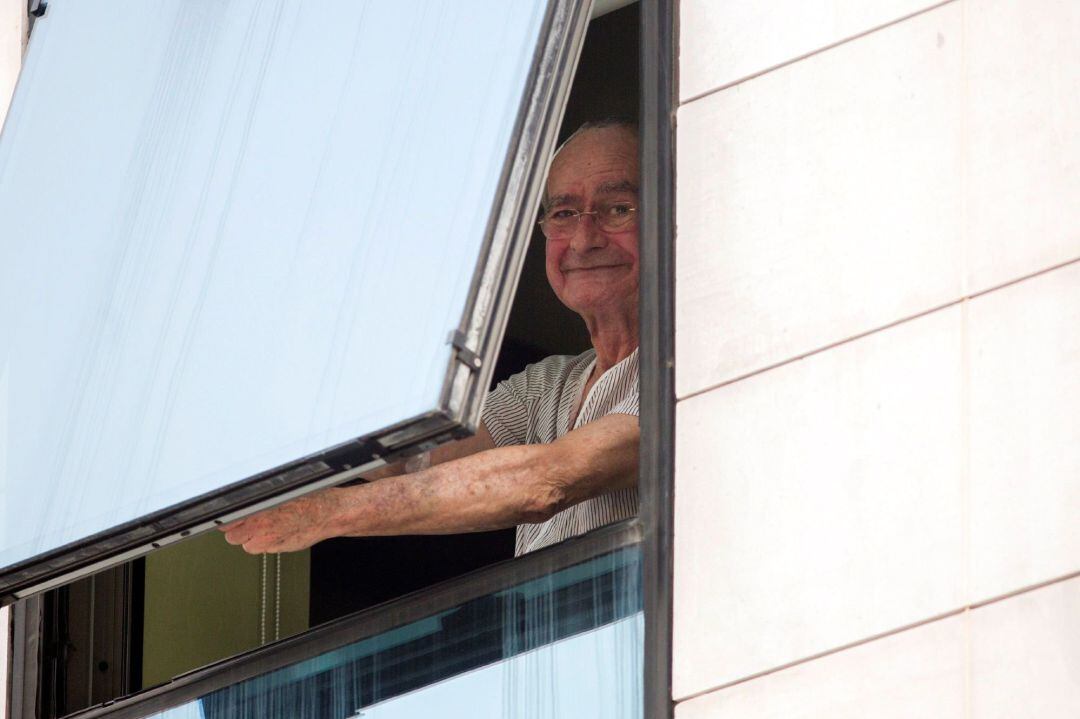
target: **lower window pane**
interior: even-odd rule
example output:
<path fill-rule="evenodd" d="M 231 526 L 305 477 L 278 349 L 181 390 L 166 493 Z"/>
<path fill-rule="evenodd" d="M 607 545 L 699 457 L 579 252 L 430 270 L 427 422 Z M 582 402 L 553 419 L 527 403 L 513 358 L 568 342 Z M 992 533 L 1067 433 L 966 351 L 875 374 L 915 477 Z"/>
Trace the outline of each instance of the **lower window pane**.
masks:
<path fill-rule="evenodd" d="M 205 695 L 194 702 L 159 713 L 154 717 L 216 719 L 268 719 L 276 717 L 394 719 L 437 716 L 441 719 L 523 716 L 559 718 L 563 717 L 634 718 L 642 716 L 643 623 L 640 576 L 640 548 L 634 545 L 517 586 L 475 599 L 449 610 Z"/>

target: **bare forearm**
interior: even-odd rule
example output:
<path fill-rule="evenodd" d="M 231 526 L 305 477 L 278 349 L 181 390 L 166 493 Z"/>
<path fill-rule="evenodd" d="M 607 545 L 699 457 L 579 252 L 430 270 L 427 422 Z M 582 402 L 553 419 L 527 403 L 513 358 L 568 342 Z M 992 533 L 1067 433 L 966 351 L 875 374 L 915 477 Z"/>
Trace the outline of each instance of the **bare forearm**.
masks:
<path fill-rule="evenodd" d="M 594 496 L 635 484 L 638 440 L 635 418 L 620 415 L 585 426 L 552 444 L 500 448 L 457 459 L 408 476 L 391 477 L 372 484 L 339 489 L 336 501 L 341 509 L 328 525 L 329 535 L 439 534 L 489 530 L 546 520 L 562 509 Z"/>
<path fill-rule="evenodd" d="M 537 447 L 515 447 L 491 451 L 438 465 L 414 474 L 386 478 L 374 483 L 332 490 L 337 496 L 334 503 L 339 508 L 327 525 L 328 536 L 357 536 L 415 534 L 439 534 L 489 530 L 512 526 L 535 516 L 531 509 L 533 502 L 521 491 L 526 483 L 540 485 L 537 477 L 528 477 Z"/>
<path fill-rule="evenodd" d="M 535 494 L 522 491 L 526 486 L 537 487 L 543 485 L 534 469 L 541 447 L 525 446 L 489 451 L 445 463 L 414 474 L 390 477 L 365 484 L 329 489 L 298 499 L 223 527 L 228 542 L 241 545 L 250 553 L 297 551 L 331 537 L 455 533 L 501 528 L 540 517 L 533 508 Z M 548 501 L 558 501 L 555 494 Z"/>
<path fill-rule="evenodd" d="M 594 496 L 633 485 L 636 480 L 638 433 L 636 418 L 616 414 L 586 425 L 551 444 L 508 447 L 478 452 L 409 475 L 390 477 L 366 484 L 325 490 L 222 527 L 228 541 L 252 553 L 297 551 L 329 537 L 416 534 L 438 534 L 488 530 L 547 519 L 564 508 Z"/>

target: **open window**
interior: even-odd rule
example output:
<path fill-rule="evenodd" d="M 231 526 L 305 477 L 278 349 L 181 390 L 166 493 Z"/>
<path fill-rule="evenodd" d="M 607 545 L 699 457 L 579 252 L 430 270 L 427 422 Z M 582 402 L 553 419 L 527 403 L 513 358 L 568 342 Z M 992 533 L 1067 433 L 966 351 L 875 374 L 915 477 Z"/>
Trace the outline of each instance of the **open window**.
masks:
<path fill-rule="evenodd" d="M 4 535 L 0 537 L 0 596 L 13 599 L 166 544 L 289 495 L 348 480 L 370 463 L 474 429 L 544 173 L 536 158 L 550 152 L 566 77 L 557 67 L 573 61 L 584 20 L 561 3 L 493 4 L 483 13 L 445 6 L 338 3 L 311 14 L 301 5 L 75 2 L 60 0 L 37 22 L 0 147 L 0 209 L 18 242 L 5 243 L 0 261 L 0 381 L 5 397 Z"/>
<path fill-rule="evenodd" d="M 98 530 L 44 543 L 45 551 L 7 563 L 1 577 L 8 600 L 30 596 L 44 622 L 40 642 L 62 648 L 41 677 L 47 683 L 65 665 L 78 664 L 80 675 L 108 674 L 108 681 L 72 690 L 82 679 L 37 689 L 55 702 L 42 715 L 56 716 L 142 689 L 135 698 L 90 713 L 139 716 L 194 700 L 204 716 L 208 713 L 207 693 L 227 691 L 258 704 L 251 688 L 227 690 L 238 682 L 261 677 L 271 665 L 294 677 L 303 670 L 287 668 L 305 662 L 325 668 L 331 660 L 310 658 L 347 655 L 358 660 L 345 671 L 362 684 L 364 672 L 404 652 L 416 666 L 429 666 L 443 639 L 460 648 L 461 637 L 475 634 L 489 638 L 469 645 L 476 661 L 447 662 L 445 671 L 419 672 L 413 683 L 401 682 L 394 691 L 378 689 L 344 697 L 361 702 L 341 716 L 469 669 L 492 665 L 517 666 L 531 650 L 592 631 L 604 643 L 604 629 L 620 621 L 617 640 L 635 657 L 640 650 L 640 629 L 625 633 L 641 616 L 639 526 L 616 527 L 539 556 L 513 562 L 511 571 L 500 565 L 400 602 L 364 610 L 398 595 L 511 555 L 511 542 L 504 536 L 333 542 L 316 548 L 306 566 L 289 566 L 289 559 L 260 561 L 251 584 L 259 590 L 246 609 L 259 615 L 260 644 L 347 614 L 351 615 L 265 649 L 179 678 L 175 668 L 160 676 L 141 677 L 146 637 L 153 632 L 154 611 L 145 602 L 175 595 L 184 582 L 160 585 L 148 595 L 148 583 L 180 575 L 196 553 L 191 549 L 215 534 L 181 538 L 284 497 L 353 478 L 376 461 L 429 446 L 475 427 L 481 398 L 492 381 L 550 353 L 577 353 L 588 340 L 573 314 L 554 321 L 561 309 L 552 296 L 545 298 L 541 241 L 528 242 L 547 158 L 556 142 L 584 120 L 613 116 L 632 117 L 637 113 L 638 11 L 634 6 L 604 16 L 592 23 L 573 90 L 567 88 L 586 30 L 589 3 L 539 2 L 509 7 L 496 3 L 486 17 L 458 17 L 452 3 L 440 13 L 373 7 L 362 18 L 351 2 L 331 11 L 322 6 L 318 18 L 274 2 L 256 11 L 247 8 L 224 12 L 219 4 L 195 9 L 188 3 L 129 11 L 108 3 L 89 3 L 54 0 L 37 26 L 16 106 L 0 148 L 0 172 L 22 167 L 29 177 L 12 174 L 8 181 L 35 188 L 21 209 L 27 229 L 68 191 L 72 209 L 96 208 L 96 201 L 78 195 L 85 186 L 71 176 L 59 189 L 42 180 L 64 164 L 73 146 L 46 142 L 62 125 L 48 112 L 59 112 L 32 89 L 44 81 L 68 89 L 81 105 L 60 114 L 69 117 L 86 112 L 102 126 L 87 133 L 131 144 L 123 153 L 102 143 L 85 162 L 119 165 L 110 158 L 123 157 L 122 173 L 98 179 L 107 190 L 130 176 L 138 181 L 115 194 L 136 194 L 140 204 L 123 208 L 122 218 L 109 227 L 110 238 L 128 238 L 100 256 L 84 246 L 73 252 L 72 264 L 92 268 L 106 256 L 114 273 L 82 281 L 111 291 L 99 306 L 82 308 L 120 338 L 129 331 L 143 358 L 150 357 L 156 375 L 170 380 L 163 398 L 182 408 L 204 402 L 213 410 L 237 402 L 248 414 L 228 419 L 227 428 L 238 433 L 217 439 L 218 454 L 198 460 L 211 467 L 215 458 L 237 472 L 200 492 L 176 495 L 158 508 L 111 523 Z M 281 444 L 289 450 L 276 455 L 277 445 L 269 442 L 256 465 L 234 454 L 237 447 L 247 448 L 254 428 L 267 426 L 266 401 L 257 390 L 272 378 L 302 376 L 305 361 L 315 366 L 337 370 L 340 383 L 321 392 L 297 391 L 307 401 L 313 393 L 320 404 L 284 404 L 284 415 L 302 416 L 301 431 Z M 368 136 L 393 137 L 383 151 L 357 208 L 338 191 L 349 182 L 360 182 L 372 148 L 349 145 L 345 120 L 372 107 L 394 112 L 380 127 L 375 117 Z M 228 390 L 241 393 L 230 398 L 203 391 L 201 396 L 183 399 L 193 370 L 182 363 L 194 355 L 208 365 L 217 340 L 232 351 L 236 382 L 221 381 Z M 177 337 L 139 316 L 142 306 L 116 321 L 108 312 L 138 304 L 139 291 L 180 298 L 172 317 L 194 309 L 198 316 Z M 91 99 L 73 91 L 79 89 L 103 104 L 115 101 L 131 88 L 118 87 L 126 72 L 145 83 L 138 96 L 147 103 L 138 121 L 121 128 L 93 114 Z M 30 253 L 55 283 L 78 290 L 80 282 L 54 270 L 64 269 L 65 230 L 91 226 L 76 217 L 50 217 L 58 232 L 54 245 Z M 311 419 L 330 408 L 338 419 L 348 414 L 339 397 L 370 391 L 373 385 L 388 398 L 377 417 L 351 424 L 329 422 L 312 430 Z M 554 607 L 562 618 L 544 630 L 534 625 L 530 639 L 515 640 L 504 623 L 498 633 L 462 619 L 479 611 L 498 611 L 504 622 L 512 604 L 521 614 L 516 621 L 528 624 Z M 385 272 L 363 298 L 349 297 L 348 254 L 361 230 L 375 232 L 369 246 L 362 249 L 365 266 L 375 265 Z M 76 58 L 96 57 L 100 50 L 90 51 L 94 27 L 112 38 L 126 29 L 137 42 L 113 53 L 107 81 L 92 82 L 103 68 L 72 68 Z M 201 136 L 221 140 L 201 185 L 183 174 L 195 160 L 169 149 L 170 143 Z M 144 241 L 149 232 L 177 232 L 193 216 L 212 232 L 207 237 L 184 235 L 190 246 L 172 257 L 158 257 Z M 265 247 L 258 241 L 285 226 L 297 229 L 297 243 L 317 244 L 323 264 L 294 271 L 290 265 L 299 255 L 298 244 L 288 252 Z M 52 337 L 40 329 L 53 319 L 63 323 L 63 306 L 46 305 L 42 317 L 20 317 L 10 356 L 39 337 Z M 135 399 L 111 396 L 106 386 L 80 401 L 99 422 L 139 404 Z M 361 576 L 340 571 L 356 561 L 369 565 L 378 556 L 387 563 L 380 576 L 403 581 L 394 589 L 372 594 Z M 429 161 L 451 168 L 458 163 L 476 164 L 476 157 L 487 158 L 473 188 L 450 175 L 425 176 Z M 110 365 L 107 356 L 83 361 L 75 378 L 126 377 L 131 367 Z M 111 620 L 114 639 L 99 643 L 113 652 L 107 656 L 94 649 L 93 631 L 74 644 L 82 620 L 98 626 Z M 401 558 L 469 556 L 470 561 L 449 568 L 450 561 L 430 561 L 430 572 L 395 570 Z M 188 94 L 176 98 L 151 77 L 144 54 L 161 51 L 159 69 Z M 349 351 L 356 347 L 380 381 L 362 385 L 366 378 L 347 376 Z M 201 324 L 216 301 L 227 309 L 227 319 L 212 340 L 201 336 Z M 192 277 L 204 277 L 217 261 L 235 263 L 214 271 L 209 286 L 186 287 L 193 279 L 167 271 L 178 266 L 186 269 L 205 262 Z M 484 110 L 456 117 L 466 140 L 457 140 L 445 121 L 466 97 Z M 254 307 L 268 317 L 292 319 L 292 326 L 245 326 L 244 309 Z M 267 191 L 255 168 L 289 169 L 287 186 Z M 235 32 L 227 73 L 231 83 L 212 87 L 228 32 Z M 84 436 L 90 423 L 62 428 L 78 440 L 81 456 L 98 457 Z M 465 48 L 476 63 L 473 68 L 439 67 L 438 59 L 454 56 Z M 322 298 L 332 308 L 325 333 L 310 330 L 309 317 L 327 311 L 315 303 Z M 408 74 L 400 76 L 365 79 L 363 67 L 392 67 Z M 262 228 L 242 245 L 230 245 L 231 227 Z M 349 217 L 355 234 L 327 239 L 318 233 L 337 226 Z M 445 275 L 456 260 L 456 273 L 445 294 L 430 281 L 433 274 Z M 398 238 L 413 234 L 425 236 L 414 248 L 394 247 L 387 232 Z M 153 354 L 162 341 L 175 344 L 182 360 Z M 436 148 L 410 144 L 409 133 L 440 138 Z M 35 146 L 34 141 L 10 139 L 24 132 L 41 143 L 37 156 L 10 157 Z M 381 312 L 361 318 L 347 316 L 351 306 L 378 306 Z M 372 14 L 410 13 L 410 18 L 378 25 Z M 448 253 L 444 246 L 449 236 L 464 237 L 460 254 Z M 401 343 L 423 360 L 414 367 L 396 351 Z M 299 611 L 286 595 L 298 585 L 306 595 Z M 289 214 L 290 201 L 297 196 L 308 198 L 299 217 Z M 189 420 L 181 424 L 207 431 L 194 443 L 201 447 L 207 436 L 220 434 Z M 385 382 L 387 371 L 406 378 L 427 377 L 428 381 Z M 455 608 L 433 625 L 431 606 Z M 147 341 L 132 325 L 139 322 L 159 333 Z M 39 591 L 91 573 L 81 581 L 42 595 Z M 242 118 L 215 128 L 206 118 L 225 116 Z M 371 92 L 378 87 L 397 103 L 390 108 Z M 126 603 L 127 611 L 105 616 L 100 608 Z M 460 224 L 451 232 L 440 232 L 448 213 Z M 298 334 L 305 327 L 303 348 L 282 341 Z M 176 378 L 161 368 L 171 360 L 182 371 Z M 481 207 L 483 212 L 462 218 L 461 207 Z M 410 291 L 396 297 L 391 290 L 405 280 Z M 389 155 L 394 146 L 407 148 L 399 162 Z M 121 465 L 129 478 L 138 475 L 139 465 Z M 337 674 L 315 671 L 315 685 Z M 310 296 L 309 304 L 290 309 L 290 301 Z M 156 406 L 142 409 L 141 417 L 159 417 Z M 603 607 L 614 594 L 622 597 L 610 612 Z M 189 127 L 176 127 L 175 116 L 186 114 Z M 63 64 L 59 48 L 72 48 L 73 55 Z M 199 103 L 216 96 L 218 105 L 207 110 Z M 7 494 L 7 507 L 28 506 Z M 318 87 L 327 77 L 338 83 L 330 90 Z M 65 16 L 70 20 L 67 37 L 59 29 Z M 416 309 L 412 315 L 398 312 L 404 304 Z M 351 58 L 348 67 L 336 67 L 343 56 Z M 432 108 L 431 95 L 447 104 Z M 559 133 L 559 120 L 564 104 L 567 112 Z M 129 560 L 154 549 L 146 560 Z M 38 347 L 31 357 L 51 354 Z M 215 711 L 232 715 L 236 712 L 219 706 Z M 159 426 L 154 436 L 159 443 L 164 430 Z M 462 37 L 449 37 L 469 24 Z M 206 219 L 217 208 L 216 224 Z M 159 689 L 145 689 L 162 681 L 167 683 Z M 189 203 L 178 210 L 170 207 L 177 202 Z M 228 219 L 243 210 L 244 219 Z M 509 309 L 516 289 L 519 300 Z M 249 107 L 247 114 L 237 112 L 237 107 Z M 405 89 L 421 87 L 415 96 Z M 499 345 L 504 325 L 506 341 Z M 92 404 L 103 399 L 105 409 Z M 204 410 L 199 419 L 214 415 Z M 485 23 L 499 23 L 497 31 Z"/>

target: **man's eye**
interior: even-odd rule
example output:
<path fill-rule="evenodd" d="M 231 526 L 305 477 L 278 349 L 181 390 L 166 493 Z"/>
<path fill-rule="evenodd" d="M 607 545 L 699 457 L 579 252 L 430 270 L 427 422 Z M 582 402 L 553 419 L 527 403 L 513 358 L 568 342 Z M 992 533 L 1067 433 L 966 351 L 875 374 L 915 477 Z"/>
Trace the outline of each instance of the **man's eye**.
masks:
<path fill-rule="evenodd" d="M 555 210 L 550 214 L 549 218 L 558 220 L 571 218 L 577 213 L 573 210 L 567 209 L 562 209 L 560 210 Z"/>
<path fill-rule="evenodd" d="M 613 218 L 620 218 L 625 217 L 632 212 L 632 206 L 628 203 L 620 203 L 612 205 L 607 208 L 607 214 Z"/>

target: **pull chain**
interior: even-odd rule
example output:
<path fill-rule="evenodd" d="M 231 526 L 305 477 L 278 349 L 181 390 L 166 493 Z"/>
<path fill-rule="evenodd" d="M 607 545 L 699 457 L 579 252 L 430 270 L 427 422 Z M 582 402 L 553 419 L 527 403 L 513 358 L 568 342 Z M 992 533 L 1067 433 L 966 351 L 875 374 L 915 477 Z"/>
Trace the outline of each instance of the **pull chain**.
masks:
<path fill-rule="evenodd" d="M 261 555 L 261 582 L 260 605 L 260 645 L 265 645 L 267 641 L 266 620 L 267 616 L 268 560 L 267 554 Z"/>
<path fill-rule="evenodd" d="M 281 606 L 281 554 L 275 554 L 275 593 L 274 618 L 275 622 L 274 631 L 274 640 L 280 640 Z"/>
<path fill-rule="evenodd" d="M 261 554 L 260 587 L 260 646 L 267 644 L 269 631 L 268 626 L 269 603 L 270 599 L 269 595 L 270 569 L 269 558 L 267 554 Z M 273 603 L 273 627 L 272 640 L 277 642 L 281 637 L 281 597 L 282 593 L 281 586 L 282 561 L 280 554 L 276 554 L 273 571 L 274 590 Z"/>

